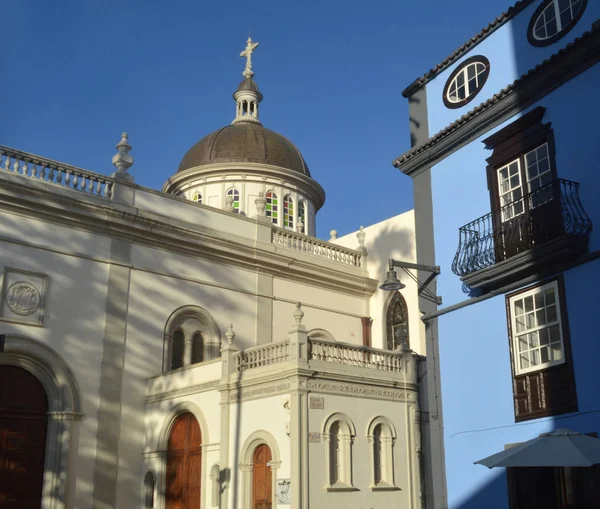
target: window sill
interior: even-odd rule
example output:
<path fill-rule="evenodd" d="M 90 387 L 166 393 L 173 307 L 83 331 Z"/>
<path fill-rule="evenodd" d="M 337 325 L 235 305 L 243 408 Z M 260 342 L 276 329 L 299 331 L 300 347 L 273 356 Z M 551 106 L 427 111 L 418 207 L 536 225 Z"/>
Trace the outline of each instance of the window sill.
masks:
<path fill-rule="evenodd" d="M 338 482 L 338 483 L 326 487 L 326 491 L 329 492 L 346 492 L 359 491 L 359 489 L 353 486 L 345 484 L 345 483 Z"/>
<path fill-rule="evenodd" d="M 383 482 L 381 482 L 376 485 L 372 485 L 370 486 L 370 490 L 374 492 L 383 491 L 400 491 L 399 487 Z"/>

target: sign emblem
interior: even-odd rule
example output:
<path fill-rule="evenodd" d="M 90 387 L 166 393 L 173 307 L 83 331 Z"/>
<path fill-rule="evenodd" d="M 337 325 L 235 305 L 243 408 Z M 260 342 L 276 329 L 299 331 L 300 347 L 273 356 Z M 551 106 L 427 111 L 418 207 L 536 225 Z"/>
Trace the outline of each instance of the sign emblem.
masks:
<path fill-rule="evenodd" d="M 23 281 L 19 281 L 12 284 L 7 290 L 6 299 L 7 304 L 10 310 L 19 315 L 25 316 L 33 314 L 39 309 L 41 297 L 37 288 L 29 282 Z"/>

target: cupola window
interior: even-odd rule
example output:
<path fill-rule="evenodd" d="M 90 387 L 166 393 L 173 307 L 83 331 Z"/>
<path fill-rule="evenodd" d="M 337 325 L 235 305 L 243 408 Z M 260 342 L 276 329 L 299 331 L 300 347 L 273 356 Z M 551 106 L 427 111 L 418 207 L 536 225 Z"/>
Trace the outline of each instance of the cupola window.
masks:
<path fill-rule="evenodd" d="M 301 224 L 301 229 L 300 233 L 305 233 L 306 231 L 306 211 L 305 213 L 306 208 L 305 201 L 301 199 L 299 199 L 298 204 L 298 221 L 300 226 Z"/>
<path fill-rule="evenodd" d="M 268 191 L 266 195 L 266 216 L 270 218 L 271 222 L 276 225 L 278 224 L 278 199 L 277 194 L 272 191 Z"/>
<path fill-rule="evenodd" d="M 553 43 L 562 37 L 575 26 L 582 15 L 587 4 L 587 0 L 545 0 L 535 12 L 531 19 L 528 29 L 528 39 L 531 44 L 535 46 L 545 46 Z"/>
<path fill-rule="evenodd" d="M 234 188 L 230 188 L 227 192 L 227 197 L 232 197 L 233 201 L 232 204 L 234 211 L 235 212 L 239 212 L 240 206 L 240 194 L 238 189 Z"/>
<path fill-rule="evenodd" d="M 450 76 L 444 88 L 443 95 L 443 101 L 446 107 L 451 109 L 455 109 L 463 106 L 470 102 L 479 92 L 483 87 L 488 78 L 490 67 L 489 59 L 479 54 L 464 61 Z"/>
<path fill-rule="evenodd" d="M 195 193 L 192 198 L 192 201 L 196 202 L 201 204 L 202 202 L 202 194 L 198 193 Z"/>
<path fill-rule="evenodd" d="M 286 228 L 293 229 L 294 225 L 294 211 L 293 200 L 290 195 L 285 195 L 284 200 L 284 227 Z"/>

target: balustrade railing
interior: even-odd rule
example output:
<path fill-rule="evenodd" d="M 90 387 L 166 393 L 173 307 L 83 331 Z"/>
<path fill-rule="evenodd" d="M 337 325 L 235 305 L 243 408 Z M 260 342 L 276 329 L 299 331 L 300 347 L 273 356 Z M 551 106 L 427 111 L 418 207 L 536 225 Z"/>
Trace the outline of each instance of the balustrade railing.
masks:
<path fill-rule="evenodd" d="M 290 358 L 290 354 L 289 341 L 282 341 L 284 342 L 271 343 L 247 349 L 236 354 L 236 371 L 240 372 L 251 369 L 287 362 Z"/>
<path fill-rule="evenodd" d="M 402 368 L 402 353 L 381 350 L 367 347 L 319 339 L 309 339 L 309 360 L 315 360 L 344 365 L 374 369 L 393 372 L 400 372 Z"/>
<path fill-rule="evenodd" d="M 544 243 L 562 236 L 586 238 L 592 230 L 592 224 L 580 201 L 578 183 L 562 179 L 557 179 L 549 184 L 541 187 L 506 205 L 467 224 L 459 229 L 459 245 L 452 264 L 452 270 L 456 275 L 465 276 L 474 272 L 491 266 Z"/>
<path fill-rule="evenodd" d="M 113 181 L 111 178 L 63 163 L 6 147 L 0 145 L 0 172 L 8 173 L 30 178 L 36 181 L 50 183 L 91 195 L 106 198 L 111 198 Z"/>
<path fill-rule="evenodd" d="M 342 247 L 334 244 L 311 237 L 273 226 L 272 231 L 272 243 L 278 245 L 301 252 L 317 256 L 348 265 L 356 267 L 361 267 L 362 255 L 359 251 Z"/>

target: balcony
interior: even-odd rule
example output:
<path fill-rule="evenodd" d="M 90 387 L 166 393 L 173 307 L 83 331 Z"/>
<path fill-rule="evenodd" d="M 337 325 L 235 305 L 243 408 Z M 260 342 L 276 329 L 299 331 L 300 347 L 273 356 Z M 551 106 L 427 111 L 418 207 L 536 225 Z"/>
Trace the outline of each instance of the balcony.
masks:
<path fill-rule="evenodd" d="M 469 289 L 493 290 L 536 273 L 541 277 L 566 267 L 587 250 L 592 224 L 580 201 L 579 194 L 579 183 L 557 178 L 551 183 L 539 188 L 500 208 L 467 224 L 459 229 L 459 245 L 452 264 L 452 270 Z"/>

